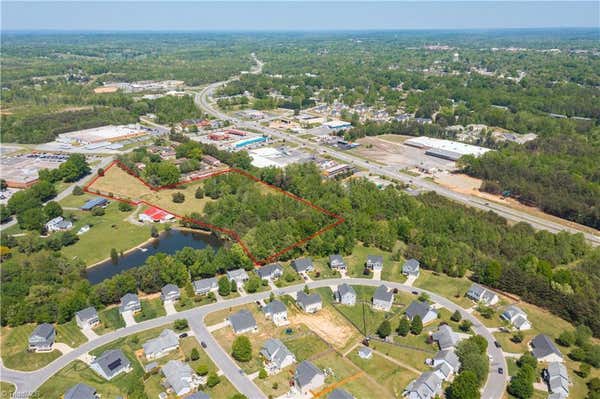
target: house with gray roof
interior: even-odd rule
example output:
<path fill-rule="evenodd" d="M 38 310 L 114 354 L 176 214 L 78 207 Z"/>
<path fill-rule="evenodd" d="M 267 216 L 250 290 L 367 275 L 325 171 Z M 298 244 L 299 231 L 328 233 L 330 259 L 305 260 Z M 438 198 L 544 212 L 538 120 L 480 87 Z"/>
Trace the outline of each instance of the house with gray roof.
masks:
<path fill-rule="evenodd" d="M 448 324 L 444 324 L 439 326 L 437 331 L 432 334 L 432 339 L 437 342 L 439 346 L 442 351 L 455 348 L 459 341 L 460 340 L 458 334 L 457 335 Z"/>
<path fill-rule="evenodd" d="M 418 277 L 420 273 L 420 262 L 417 260 L 413 258 L 408 260 L 403 264 L 402 269 L 402 273 L 407 276 L 414 276 Z"/>
<path fill-rule="evenodd" d="M 90 365 L 90 367 L 106 380 L 110 380 L 121 373 L 127 373 L 133 369 L 129 360 L 120 349 L 106 350 L 102 355 L 94 359 Z"/>
<path fill-rule="evenodd" d="M 377 255 L 369 255 L 367 256 L 366 267 L 369 269 L 374 271 L 378 271 L 382 270 L 383 266 L 383 256 Z"/>
<path fill-rule="evenodd" d="M 380 285 L 375 291 L 372 299 L 373 303 L 373 308 L 378 310 L 389 311 L 393 305 L 394 297 L 393 291 L 388 289 L 385 285 Z"/>
<path fill-rule="evenodd" d="M 353 287 L 345 283 L 338 285 L 337 290 L 335 293 L 336 300 L 340 303 L 344 305 L 354 306 L 356 303 L 357 294 Z"/>
<path fill-rule="evenodd" d="M 549 337 L 543 334 L 539 334 L 531 340 L 530 345 L 532 352 L 534 356 L 538 361 L 549 362 L 563 362 L 563 356 L 559 350 Z"/>
<path fill-rule="evenodd" d="M 327 398 L 328 399 L 355 399 L 355 397 L 347 391 L 340 388 L 336 388 L 331 392 Z"/>
<path fill-rule="evenodd" d="M 257 269 L 256 268 L 256 272 L 262 280 L 272 280 L 272 281 L 276 280 L 283 275 L 283 267 L 277 263 L 272 264 L 268 264 Z"/>
<path fill-rule="evenodd" d="M 156 359 L 162 357 L 166 355 L 170 352 L 175 350 L 179 348 L 179 339 L 178 335 L 169 329 L 164 329 L 158 337 L 151 339 L 147 341 L 142 345 L 145 356 L 147 360 L 151 360 Z"/>
<path fill-rule="evenodd" d="M 407 317 L 412 321 L 417 314 L 421 319 L 424 325 L 438 318 L 438 313 L 429 303 L 415 300 L 407 307 L 406 312 Z"/>
<path fill-rule="evenodd" d="M 170 360 L 161 369 L 162 373 L 165 377 L 166 383 L 173 391 L 178 396 L 186 395 L 196 389 L 201 383 L 201 378 L 195 374 L 191 367 L 188 364 L 178 360 Z"/>
<path fill-rule="evenodd" d="M 489 306 L 498 303 L 499 299 L 498 295 L 494 292 L 474 282 L 469 289 L 466 294 L 467 297 L 475 301 Z"/>
<path fill-rule="evenodd" d="M 29 337 L 28 342 L 28 350 L 31 351 L 40 352 L 51 351 L 54 343 L 56 334 L 54 326 L 48 323 L 45 323 L 38 325 Z"/>
<path fill-rule="evenodd" d="M 229 270 L 226 272 L 227 278 L 228 278 L 230 282 L 235 281 L 239 288 L 240 287 L 249 279 L 249 276 L 245 269 L 238 268 L 240 269 Z"/>
<path fill-rule="evenodd" d="M 431 365 L 436 368 L 442 364 L 447 364 L 451 368 L 454 373 L 458 372 L 460 365 L 460 361 L 458 357 L 454 351 L 449 349 L 444 350 L 438 351 L 432 360 L 431 358 Z"/>
<path fill-rule="evenodd" d="M 141 311 L 141 304 L 137 294 L 127 293 L 121 299 L 121 303 L 119 309 L 120 313 L 129 312 L 136 312 Z"/>
<path fill-rule="evenodd" d="M 555 393 L 550 393 L 547 397 L 547 399 L 565 399 L 568 397 L 563 394 Z"/>
<path fill-rule="evenodd" d="M 180 299 L 180 290 L 178 286 L 174 284 L 166 284 L 161 290 L 161 300 L 164 302 L 172 302 L 176 301 Z"/>
<path fill-rule="evenodd" d="M 563 363 L 559 362 L 551 362 L 542 372 L 542 376 L 544 380 L 548 385 L 550 393 L 564 395 L 566 398 L 569 394 L 569 387 L 570 383 L 569 378 L 566 367 Z"/>
<path fill-rule="evenodd" d="M 99 399 L 96 389 L 87 385 L 82 383 L 78 383 L 65 392 L 64 399 Z"/>
<path fill-rule="evenodd" d="M 304 258 L 295 259 L 291 264 L 292 267 L 297 273 L 301 274 L 310 272 L 314 270 L 314 266 L 312 260 L 312 258 L 308 257 Z"/>
<path fill-rule="evenodd" d="M 527 314 L 523 310 L 518 307 L 514 305 L 509 305 L 503 312 L 500 316 L 503 319 L 507 321 L 518 330 L 522 331 L 531 329 L 532 327 L 527 317 Z"/>
<path fill-rule="evenodd" d="M 409 399 L 431 399 L 442 392 L 442 380 L 434 371 L 429 371 L 424 373 L 418 378 L 410 383 L 406 388 L 403 396 L 407 397 Z"/>
<path fill-rule="evenodd" d="M 265 368 L 269 374 L 276 374 L 282 369 L 296 362 L 296 359 L 293 353 L 278 339 L 269 339 L 263 343 L 260 353 L 265 358 Z"/>
<path fill-rule="evenodd" d="M 306 294 L 304 291 L 298 291 L 296 302 L 303 311 L 307 313 L 314 313 L 322 309 L 322 300 L 319 294 L 317 293 Z"/>
<path fill-rule="evenodd" d="M 83 329 L 93 328 L 99 325 L 100 323 L 99 317 L 97 312 L 94 307 L 88 307 L 77 312 L 76 312 L 75 316 L 76 322 L 79 327 Z"/>
<path fill-rule="evenodd" d="M 258 330 L 256 322 L 251 312 L 247 309 L 243 309 L 230 315 L 227 320 L 231 326 L 235 334 L 242 334 L 248 332 L 255 332 Z"/>
<path fill-rule="evenodd" d="M 336 254 L 334 255 L 330 255 L 329 258 L 329 265 L 332 270 L 346 270 L 346 265 L 341 255 Z"/>
<path fill-rule="evenodd" d="M 262 309 L 266 318 L 272 320 L 276 326 L 281 326 L 289 324 L 288 319 L 287 309 L 284 303 L 276 299 L 266 304 Z"/>
<path fill-rule="evenodd" d="M 309 361 L 302 361 L 296 368 L 294 375 L 294 386 L 296 390 L 305 395 L 318 388 L 324 385 L 325 381 L 325 376 L 322 370 Z"/>
<path fill-rule="evenodd" d="M 213 278 L 209 278 L 198 280 L 193 281 L 193 286 L 195 295 L 203 295 L 207 294 L 212 291 L 218 291 L 218 281 L 216 277 L 211 277 Z"/>
<path fill-rule="evenodd" d="M 198 391 L 186 397 L 186 399 L 210 399 L 210 396 L 206 393 L 202 391 Z"/>
<path fill-rule="evenodd" d="M 449 380 L 453 374 L 455 372 L 454 371 L 449 365 L 445 363 L 441 363 L 433 368 L 433 372 L 443 381 Z"/>

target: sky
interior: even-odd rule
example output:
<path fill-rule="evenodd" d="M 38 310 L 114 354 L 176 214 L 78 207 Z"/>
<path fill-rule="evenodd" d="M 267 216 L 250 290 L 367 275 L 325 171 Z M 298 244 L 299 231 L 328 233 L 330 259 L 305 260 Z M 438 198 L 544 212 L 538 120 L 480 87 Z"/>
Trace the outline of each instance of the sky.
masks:
<path fill-rule="evenodd" d="M 600 27 L 600 1 L 504 1 L 486 0 L 457 1 L 445 0 L 433 2 L 427 1 L 331 1 L 327 2 L 309 1 L 188 1 L 184 2 L 132 1 L 125 2 L 93 1 L 69 1 L 65 2 L 47 1 L 24 1 L 20 2 L 0 0 L 2 30 L 121 31 L 216 31 L 363 30 L 444 29 L 560 28 L 565 27 Z"/>

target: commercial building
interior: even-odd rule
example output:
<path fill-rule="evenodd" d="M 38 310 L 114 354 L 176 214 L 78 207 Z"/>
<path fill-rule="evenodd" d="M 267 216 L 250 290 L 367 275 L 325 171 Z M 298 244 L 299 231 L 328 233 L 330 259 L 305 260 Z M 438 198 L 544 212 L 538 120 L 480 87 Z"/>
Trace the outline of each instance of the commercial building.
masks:
<path fill-rule="evenodd" d="M 405 141 L 403 144 L 409 146 L 425 150 L 425 154 L 436 157 L 448 160 L 455 161 L 465 155 L 471 155 L 478 157 L 492 150 L 485 148 L 453 141 L 422 136 L 420 137 L 412 138 Z"/>
<path fill-rule="evenodd" d="M 174 219 L 174 215 L 170 214 L 167 212 L 160 209 L 153 207 L 149 207 L 151 208 L 146 209 L 143 213 L 139 214 L 138 219 L 141 222 L 160 223 L 164 223 Z"/>
<path fill-rule="evenodd" d="M 254 137 L 242 140 L 232 143 L 232 148 L 236 150 L 242 149 L 242 148 L 256 144 L 262 143 L 266 143 L 268 139 L 266 138 L 268 137 L 260 136 L 256 136 L 258 137 Z"/>
<path fill-rule="evenodd" d="M 150 130 L 138 124 L 132 124 L 130 125 L 110 125 L 71 132 L 59 134 L 56 140 L 57 142 L 71 144 L 86 145 L 100 143 L 109 143 L 107 144 L 143 136 L 150 134 Z"/>
<path fill-rule="evenodd" d="M 43 153 L 36 153 L 32 154 L 20 155 L 0 158 L 0 168 L 2 171 L 2 177 L 6 182 L 7 186 L 13 188 L 27 188 L 38 182 L 39 175 L 39 171 L 43 169 L 55 169 L 68 159 L 67 155 Z"/>
<path fill-rule="evenodd" d="M 248 152 L 252 159 L 252 165 L 260 168 L 272 166 L 274 167 L 283 168 L 288 165 L 295 163 L 303 163 L 311 161 L 313 158 L 311 155 L 301 151 L 284 147 L 275 148 L 271 147 L 265 147 L 251 150 Z"/>

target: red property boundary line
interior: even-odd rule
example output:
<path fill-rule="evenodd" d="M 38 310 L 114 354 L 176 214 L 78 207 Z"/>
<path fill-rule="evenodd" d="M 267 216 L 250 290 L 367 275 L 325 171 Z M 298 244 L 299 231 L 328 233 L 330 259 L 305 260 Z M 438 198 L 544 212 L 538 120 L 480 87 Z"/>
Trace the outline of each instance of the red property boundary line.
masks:
<path fill-rule="evenodd" d="M 236 168 L 230 168 L 211 173 L 173 184 L 158 186 L 154 186 L 145 181 L 138 176 L 129 168 L 118 160 L 114 160 L 104 169 L 104 173 L 116 165 L 143 184 L 152 191 L 157 191 L 174 188 L 197 181 L 229 173 L 238 173 L 256 182 L 264 185 L 278 192 L 304 204 L 319 212 L 337 220 L 314 233 L 302 239 L 263 259 L 258 260 L 241 239 L 238 233 L 230 229 L 224 228 L 199 220 L 176 214 L 144 200 L 133 201 L 129 199 L 116 196 L 112 196 L 93 191 L 90 187 L 99 179 L 104 176 L 98 174 L 88 183 L 84 186 L 83 190 L 87 193 L 109 199 L 127 203 L 131 205 L 137 206 L 141 204 L 156 208 L 172 215 L 178 219 L 201 226 L 205 228 L 225 234 L 229 236 L 241 246 L 243 250 L 256 266 L 264 265 L 274 261 L 287 252 L 294 248 L 298 247 L 346 221 L 344 218 L 309 201 L 285 190 L 261 180 L 255 176 L 243 170 Z"/>

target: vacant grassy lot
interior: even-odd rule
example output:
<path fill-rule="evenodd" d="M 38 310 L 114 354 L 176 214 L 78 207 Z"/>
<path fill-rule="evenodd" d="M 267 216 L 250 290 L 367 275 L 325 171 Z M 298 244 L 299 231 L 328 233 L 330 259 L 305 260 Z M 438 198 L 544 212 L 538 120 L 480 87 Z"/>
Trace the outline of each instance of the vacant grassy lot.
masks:
<path fill-rule="evenodd" d="M 102 194 L 110 196 L 111 192 L 115 197 L 126 198 L 132 200 L 138 200 L 143 196 L 151 193 L 152 191 L 136 178 L 132 176 L 116 165 L 106 171 L 104 175 L 95 181 L 89 188 L 90 191 L 95 192 L 99 190 Z"/>
<path fill-rule="evenodd" d="M 134 319 L 138 322 L 148 320 L 166 315 L 166 311 L 160 298 L 155 298 L 153 299 L 142 299 L 141 304 L 142 310 L 134 315 Z"/>
<path fill-rule="evenodd" d="M 278 287 L 282 287 L 299 284 L 302 280 L 303 281 L 299 274 L 295 272 L 295 270 L 291 267 L 290 263 L 281 264 L 284 270 L 283 276 L 276 281 L 275 284 Z M 294 277 L 292 281 L 288 281 L 283 277 L 288 276 Z"/>
<path fill-rule="evenodd" d="M 427 352 L 408 348 L 388 343 L 371 341 L 371 346 L 374 350 L 378 350 L 386 355 L 391 357 L 402 363 L 419 370 L 425 371 L 430 368 L 425 364 L 425 360 L 435 353 L 433 352 Z"/>
<path fill-rule="evenodd" d="M 377 354 L 373 354 L 372 358 L 367 360 L 360 358 L 355 350 L 347 356 L 353 363 L 372 377 L 389 392 L 388 397 L 396 397 L 401 394 L 410 381 L 418 377 L 417 374 L 394 363 Z"/>
<path fill-rule="evenodd" d="M 215 201 L 206 196 L 201 199 L 195 199 L 195 193 L 197 188 L 203 186 L 203 181 L 197 181 L 177 188 L 155 191 L 151 191 L 140 198 L 145 201 L 179 215 L 186 215 L 195 212 L 203 215 L 205 204 Z M 182 203 L 175 203 L 172 199 L 172 195 L 177 192 L 184 194 L 186 200 Z"/>
<path fill-rule="evenodd" d="M 196 296 L 190 296 L 186 289 L 181 289 L 181 295 L 180 300 L 175 302 L 175 308 L 177 311 L 181 311 L 208 304 L 212 303 L 216 301 L 216 299 L 209 299 L 208 295 Z"/>
<path fill-rule="evenodd" d="M 79 241 L 72 245 L 61 249 L 61 252 L 68 258 L 79 258 L 88 265 L 94 264 L 110 257 L 110 252 L 113 247 L 119 252 L 127 250 L 144 242 L 150 238 L 150 227 L 135 225 L 126 221 L 126 219 L 132 212 L 123 212 L 119 211 L 117 202 L 112 202 L 105 209 L 105 214 L 102 216 L 93 216 L 90 212 L 78 211 L 65 211 L 65 215 L 71 213 L 78 219 L 74 224 L 73 231 L 77 232 L 82 226 L 87 225 L 91 227 L 89 231 L 79 236 Z"/>
<path fill-rule="evenodd" d="M 62 342 L 74 348 L 80 346 L 88 340 L 77 325 L 74 319 L 69 322 L 62 324 L 56 325 L 56 336 L 57 342 Z"/>
<path fill-rule="evenodd" d="M 68 196 L 59 201 L 59 202 L 62 207 L 75 208 L 79 208 L 89 200 L 95 197 L 93 196 L 88 194 L 84 194 L 79 196 L 71 195 Z"/>
<path fill-rule="evenodd" d="M 97 334 L 103 334 L 120 328 L 125 327 L 125 323 L 119 312 L 118 306 L 107 308 L 97 312 L 100 320 L 100 326 L 94 329 Z"/>
<path fill-rule="evenodd" d="M 453 278 L 443 274 L 435 274 L 430 271 L 421 269 L 420 275 L 415 282 L 414 286 L 427 290 L 445 297 L 465 308 L 473 307 L 475 303 L 464 296 L 469 287 L 471 286 L 472 282 L 465 278 Z"/>

